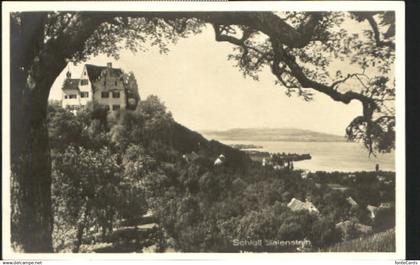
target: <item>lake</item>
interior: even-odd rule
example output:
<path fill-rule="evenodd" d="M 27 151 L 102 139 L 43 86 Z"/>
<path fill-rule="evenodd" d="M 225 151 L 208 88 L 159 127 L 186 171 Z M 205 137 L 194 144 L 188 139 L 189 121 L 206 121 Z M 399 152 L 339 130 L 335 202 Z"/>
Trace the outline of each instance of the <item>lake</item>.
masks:
<path fill-rule="evenodd" d="M 254 150 L 273 152 L 279 152 L 303 154 L 308 153 L 312 156 L 312 160 L 306 160 L 293 163 L 296 169 L 304 169 L 312 171 L 345 171 L 349 172 L 358 171 L 374 171 L 376 163 L 380 165 L 380 170 L 391 171 L 395 171 L 395 153 L 383 154 L 378 154 L 376 158 L 372 155 L 370 158 L 366 149 L 359 143 L 343 142 L 301 142 L 261 141 L 221 140 L 220 142 L 230 145 L 233 144 L 252 144 L 264 147 L 263 148 Z"/>

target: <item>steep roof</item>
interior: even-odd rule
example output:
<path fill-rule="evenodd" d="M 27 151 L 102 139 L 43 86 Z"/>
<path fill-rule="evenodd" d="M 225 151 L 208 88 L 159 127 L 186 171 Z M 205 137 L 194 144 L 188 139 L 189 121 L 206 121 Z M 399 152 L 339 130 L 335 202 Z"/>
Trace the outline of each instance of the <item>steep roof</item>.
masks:
<path fill-rule="evenodd" d="M 286 205 L 293 211 L 298 211 L 305 210 L 311 212 L 309 213 L 316 212 L 314 213 L 319 213 L 319 210 L 309 201 L 303 202 L 295 198 L 291 198 L 293 199 Z"/>
<path fill-rule="evenodd" d="M 352 206 L 358 206 L 358 203 L 350 196 L 351 197 L 347 197 L 346 199 L 348 203 Z"/>
<path fill-rule="evenodd" d="M 373 212 L 371 211 L 375 211 L 379 208 L 378 207 L 370 205 L 366 205 L 368 206 L 366 207 L 369 211 Z"/>
<path fill-rule="evenodd" d="M 100 66 L 88 64 L 85 65 L 87 72 L 88 76 L 90 81 L 96 81 L 103 71 L 107 69 L 107 67 L 105 66 Z M 111 75 L 116 76 L 121 76 L 122 74 L 122 70 L 119 68 L 111 68 Z"/>
<path fill-rule="evenodd" d="M 372 219 L 375 218 L 378 207 L 372 206 L 373 205 L 369 205 L 366 207 L 369 212 L 370 210 L 370 216 Z"/>
<path fill-rule="evenodd" d="M 66 78 L 63 84 L 62 89 L 63 90 L 78 90 L 79 83 L 80 79 L 73 79 L 67 78 L 67 80 Z"/>

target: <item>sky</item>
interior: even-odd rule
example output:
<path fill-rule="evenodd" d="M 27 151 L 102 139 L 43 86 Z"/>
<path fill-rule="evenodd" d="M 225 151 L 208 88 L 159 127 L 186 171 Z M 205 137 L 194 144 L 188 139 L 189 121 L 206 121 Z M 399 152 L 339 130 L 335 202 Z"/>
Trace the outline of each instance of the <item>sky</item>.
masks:
<path fill-rule="evenodd" d="M 316 93 L 312 102 L 305 102 L 302 98 L 295 96 L 287 97 L 283 88 L 274 84 L 275 78 L 267 68 L 260 75 L 260 81 L 255 81 L 250 78 L 244 78 L 241 72 L 233 66 L 234 62 L 227 60 L 227 55 L 232 52 L 233 45 L 227 43 L 215 42 L 214 33 L 210 28 L 206 28 L 202 33 L 188 38 L 179 40 L 177 44 L 169 46 L 170 50 L 168 54 L 161 55 L 157 48 L 151 48 L 145 52 L 133 53 L 127 50 L 121 51 L 119 60 L 115 60 L 104 55 L 100 55 L 85 62 L 105 66 L 107 62 L 112 62 L 113 67 L 120 68 L 126 72 L 132 71 L 137 79 L 140 95 L 143 100 L 150 95 L 157 95 L 172 113 L 175 120 L 191 129 L 199 131 L 208 130 L 225 130 L 233 128 L 254 128 L 258 127 L 281 128 L 298 128 L 340 135 L 344 135 L 346 126 L 350 123 L 353 118 L 361 114 L 362 108 L 358 102 L 353 102 L 348 105 L 334 101 L 324 94 Z M 71 64 L 58 76 L 50 92 L 50 99 L 61 99 L 61 87 L 66 73 L 69 68 L 73 78 L 79 78 L 84 62 L 75 66 Z"/>

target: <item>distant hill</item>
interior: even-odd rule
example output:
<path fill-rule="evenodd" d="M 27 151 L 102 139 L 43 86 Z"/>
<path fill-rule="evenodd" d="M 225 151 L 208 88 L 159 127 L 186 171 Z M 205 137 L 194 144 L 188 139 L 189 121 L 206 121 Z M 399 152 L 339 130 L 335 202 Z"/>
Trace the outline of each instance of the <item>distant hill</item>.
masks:
<path fill-rule="evenodd" d="M 283 141 L 306 142 L 341 142 L 346 141 L 344 137 L 337 135 L 318 132 L 307 130 L 291 128 L 238 128 L 222 131 L 204 131 L 200 132 L 208 139 L 225 140 L 232 140 L 255 141 Z"/>

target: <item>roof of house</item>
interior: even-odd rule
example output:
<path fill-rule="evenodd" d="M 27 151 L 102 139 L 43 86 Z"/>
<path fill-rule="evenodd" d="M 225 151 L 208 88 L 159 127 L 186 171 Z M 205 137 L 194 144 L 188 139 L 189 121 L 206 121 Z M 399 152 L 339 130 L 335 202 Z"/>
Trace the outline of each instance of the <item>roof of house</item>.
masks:
<path fill-rule="evenodd" d="M 85 65 L 87 72 L 88 76 L 90 81 L 96 81 L 101 74 L 104 70 L 109 69 L 105 66 L 100 66 L 88 64 Z M 111 68 L 111 75 L 115 76 L 119 76 L 122 75 L 122 70 L 119 68 Z"/>
<path fill-rule="evenodd" d="M 333 190 L 334 190 L 343 191 L 341 192 L 348 190 L 349 188 L 340 184 L 333 183 L 330 183 L 326 185 Z"/>
<path fill-rule="evenodd" d="M 390 208 L 394 205 L 390 202 L 382 202 L 381 204 L 380 202 L 379 208 Z"/>
<path fill-rule="evenodd" d="M 378 208 L 378 207 L 370 205 L 369 205 L 365 208 L 368 208 L 366 209 L 372 212 L 376 211 Z"/>
<path fill-rule="evenodd" d="M 62 89 L 63 90 L 78 90 L 79 83 L 80 79 L 74 79 L 68 78 L 66 79 L 65 80 L 63 84 Z"/>
<path fill-rule="evenodd" d="M 315 212 L 319 213 L 318 209 L 311 203 L 313 202 L 307 201 L 303 202 L 298 199 L 294 198 L 292 198 L 290 202 L 286 205 L 293 211 L 297 211 L 306 210 L 310 212 Z"/>
<path fill-rule="evenodd" d="M 198 159 L 199 157 L 199 155 L 193 151 L 192 152 L 188 154 L 184 154 L 182 157 L 188 161 L 192 161 Z"/>
<path fill-rule="evenodd" d="M 358 203 L 350 196 L 351 197 L 347 197 L 346 199 L 349 204 L 353 206 L 358 206 Z"/>
<path fill-rule="evenodd" d="M 154 215 L 153 211 L 151 211 L 150 209 L 142 216 L 145 217 L 150 217 Z"/>

